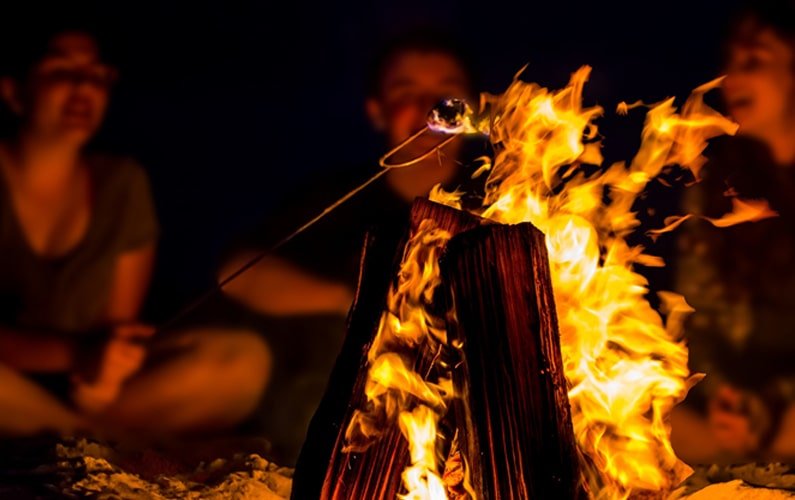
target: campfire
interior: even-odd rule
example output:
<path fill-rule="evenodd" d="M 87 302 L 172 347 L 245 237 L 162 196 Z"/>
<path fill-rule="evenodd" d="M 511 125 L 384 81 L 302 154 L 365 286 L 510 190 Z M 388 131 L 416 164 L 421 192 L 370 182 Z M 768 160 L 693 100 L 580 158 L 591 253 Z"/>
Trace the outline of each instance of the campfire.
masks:
<path fill-rule="evenodd" d="M 295 474 L 293 498 L 594 498 L 663 497 L 691 471 L 672 453 L 666 416 L 699 378 L 689 373 L 681 326 L 690 306 L 674 293 L 660 293 L 663 316 L 647 302 L 647 283 L 634 266 L 662 266 L 662 260 L 626 242 L 639 223 L 631 208 L 648 183 L 670 166 L 683 167 L 697 179 L 708 138 L 736 132 L 736 125 L 703 103 L 704 94 L 721 83 L 719 79 L 697 88 L 678 112 L 672 98 L 655 104 L 619 104 L 618 113 L 648 108 L 640 149 L 631 162 L 603 166 L 596 120 L 605 110 L 582 105 L 582 90 L 591 68 L 582 67 L 564 89 L 555 92 L 517 78 L 502 95 L 483 95 L 477 114 L 460 104 L 437 131 L 488 134 L 494 150 L 493 160 L 483 159 L 474 175 L 488 175 L 484 203 L 476 210 L 461 210 L 461 194 L 434 190 L 430 199 L 415 202 L 403 250 L 395 257 L 375 233 L 366 240 L 357 297 L 349 318 L 349 332 L 326 395 L 314 419 Z M 735 200 L 733 212 L 711 223 L 720 226 L 763 218 L 772 214 L 764 203 Z M 654 236 L 674 229 L 684 218 L 671 218 L 667 227 L 651 231 Z"/>

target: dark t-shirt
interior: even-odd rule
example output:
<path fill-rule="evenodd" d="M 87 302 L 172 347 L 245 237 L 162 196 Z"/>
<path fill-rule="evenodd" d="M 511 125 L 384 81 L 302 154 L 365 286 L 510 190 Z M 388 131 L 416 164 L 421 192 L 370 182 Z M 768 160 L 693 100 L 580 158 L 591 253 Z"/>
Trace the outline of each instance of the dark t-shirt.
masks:
<path fill-rule="evenodd" d="M 92 194 L 91 216 L 86 233 L 81 241 L 65 255 L 54 258 L 38 256 L 30 247 L 16 217 L 4 176 L 0 175 L 0 278 L 0 324 L 17 328 L 42 330 L 69 335 L 78 335 L 98 327 L 107 304 L 115 260 L 121 254 L 152 242 L 157 238 L 158 226 L 148 180 L 143 169 L 131 160 L 101 155 L 92 155 L 84 158 L 89 170 Z"/>
<path fill-rule="evenodd" d="M 347 201 L 317 223 L 279 249 L 274 253 L 310 272 L 327 279 L 348 284 L 353 289 L 356 284 L 360 256 L 365 234 L 372 230 L 382 242 L 391 241 L 397 248 L 408 227 L 411 202 L 401 198 L 390 188 L 385 174 Z M 263 250 L 268 248 L 320 213 L 327 207 L 380 171 L 374 161 L 369 167 L 339 171 L 335 175 L 309 183 L 306 188 L 300 187 L 253 233 L 236 247 Z M 468 163 L 473 159 L 491 155 L 491 146 L 486 138 L 479 136 L 465 137 L 458 154 L 460 167 L 453 178 L 445 186 L 448 191 L 456 190 L 465 193 L 461 201 L 464 206 L 474 208 L 482 205 L 486 174 L 473 179 L 472 175 L 481 162 Z M 432 164 L 422 168 L 433 168 Z"/>
<path fill-rule="evenodd" d="M 256 422 L 261 430 L 272 442 L 274 458 L 281 463 L 293 464 L 298 455 L 310 420 L 323 395 L 331 371 L 346 334 L 345 318 L 329 315 L 306 315 L 286 318 L 252 318 L 247 321 L 262 331 L 273 351 L 274 366 L 271 381 Z M 396 257 L 408 228 L 411 203 L 401 198 L 388 186 L 386 177 L 382 176 L 322 219 L 272 253 L 323 279 L 345 284 L 352 290 L 356 288 L 363 245 L 367 232 L 372 234 L 387 255 L 392 247 Z M 283 205 L 271 214 L 258 229 L 234 246 L 233 250 L 265 251 L 281 240 L 378 172 L 378 166 L 346 172 L 295 190 Z M 467 178 L 472 172 L 461 168 L 460 176 L 449 187 L 472 185 L 475 193 L 470 203 L 480 202 L 482 179 L 474 181 Z M 371 262 L 367 272 L 377 272 L 382 265 L 384 274 L 390 272 L 390 263 L 380 261 L 375 264 Z M 233 310 L 225 314 L 244 321 L 248 313 Z"/>
<path fill-rule="evenodd" d="M 215 315 L 261 331 L 273 352 L 273 366 L 270 384 L 259 410 L 250 423 L 259 433 L 266 436 L 272 443 L 271 456 L 280 463 L 294 464 L 302 445 L 308 425 L 325 390 L 328 378 L 346 333 L 345 319 L 339 316 L 324 314 L 283 317 L 268 317 L 255 314 L 223 299 L 219 304 Z M 359 263 L 366 232 L 375 231 L 381 239 L 389 238 L 396 251 L 407 227 L 410 204 L 397 197 L 386 184 L 383 176 L 292 240 L 278 249 L 274 253 L 316 276 L 356 288 L 359 271 Z M 343 173 L 336 177 L 295 190 L 281 207 L 270 215 L 257 229 L 233 246 L 232 251 L 247 250 L 266 251 L 379 170 L 372 169 Z"/>
<path fill-rule="evenodd" d="M 680 255 L 677 263 L 678 289 L 696 310 L 689 321 L 687 330 L 692 368 L 755 389 L 768 388 L 773 380 L 788 380 L 795 371 L 795 283 L 795 167 L 776 166 L 766 149 L 759 144 L 742 138 L 731 138 L 718 148 L 703 174 L 704 180 L 685 193 L 685 210 L 717 218 L 732 210 L 731 199 L 726 192 L 732 189 L 740 199 L 766 199 L 779 216 L 752 223 L 744 223 L 726 228 L 717 228 L 702 220 L 692 220 L 685 225 L 678 242 Z"/>
<path fill-rule="evenodd" d="M 365 235 L 368 230 L 378 231 L 393 239 L 396 246 L 406 227 L 411 204 L 396 195 L 387 185 L 385 177 L 381 177 L 312 226 L 278 249 L 274 253 L 316 276 L 348 285 L 351 289 L 355 288 L 358 275 L 359 260 Z M 298 190 L 282 208 L 274 212 L 241 246 L 261 250 L 269 248 L 322 211 L 378 171 L 371 169 L 354 172 L 314 184 L 304 191 Z"/>

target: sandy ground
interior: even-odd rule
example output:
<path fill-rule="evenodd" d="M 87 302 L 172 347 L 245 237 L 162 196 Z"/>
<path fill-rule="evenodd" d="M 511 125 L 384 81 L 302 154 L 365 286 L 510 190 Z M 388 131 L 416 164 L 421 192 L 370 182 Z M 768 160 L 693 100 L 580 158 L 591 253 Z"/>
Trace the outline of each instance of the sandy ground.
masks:
<path fill-rule="evenodd" d="M 698 467 L 694 472 L 668 499 L 677 500 L 683 499 L 696 500 L 730 499 L 745 500 L 762 500 L 795 499 L 795 466 L 772 463 L 749 463 L 735 465 L 721 466 L 715 465 Z"/>
<path fill-rule="evenodd" d="M 65 439 L 50 437 L 0 439 L 0 499 L 18 500 L 59 498 L 134 499 L 218 499 L 237 498 L 273 500 L 289 498 L 292 484 L 292 469 L 283 467 L 266 460 L 268 445 L 260 439 L 221 439 L 152 445 L 148 443 L 107 444 L 83 439 Z"/>
<path fill-rule="evenodd" d="M 238 454 L 226 459 L 217 459 L 207 463 L 202 462 L 193 471 L 181 472 L 175 469 L 169 470 L 169 461 L 152 454 L 138 455 L 138 462 L 147 466 L 151 470 L 137 474 L 129 471 L 137 468 L 129 460 L 124 468 L 118 464 L 126 459 L 116 451 L 106 446 L 81 440 L 71 444 L 58 444 L 56 448 L 59 468 L 66 475 L 66 479 L 61 485 L 61 492 L 65 495 L 80 498 L 87 496 L 99 499 L 205 499 L 209 500 L 235 498 L 274 500 L 289 498 L 292 482 L 292 470 L 269 462 L 257 454 Z M 151 469 L 154 467 L 162 469 L 159 473 Z M 69 478 L 69 470 L 74 471 Z"/>
<path fill-rule="evenodd" d="M 118 444 L 110 445 L 83 439 L 62 440 L 52 439 L 0 442 L 0 498 L 27 499 L 57 498 L 136 499 L 171 499 L 208 500 L 236 498 L 273 500 L 290 498 L 293 469 L 278 466 L 262 457 L 267 452 L 257 440 L 226 440 L 201 443 L 191 442 L 177 448 L 124 447 Z M 761 500 L 795 499 L 795 466 L 780 464 L 753 463 L 729 466 L 707 466 L 698 468 L 667 500 L 709 500 L 716 499 Z"/>

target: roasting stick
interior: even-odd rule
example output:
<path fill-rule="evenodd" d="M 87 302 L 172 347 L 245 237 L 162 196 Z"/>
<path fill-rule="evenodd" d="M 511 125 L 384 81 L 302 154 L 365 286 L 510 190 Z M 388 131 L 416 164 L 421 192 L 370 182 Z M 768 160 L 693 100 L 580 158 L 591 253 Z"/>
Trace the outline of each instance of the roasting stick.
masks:
<path fill-rule="evenodd" d="M 381 170 L 331 204 L 314 217 L 265 250 L 257 254 L 233 272 L 179 311 L 157 329 L 155 335 L 172 328 L 191 313 L 217 294 L 222 291 L 224 287 L 253 267 L 267 256 L 287 243 L 311 227 L 330 213 L 380 178 L 390 170 L 409 167 L 418 164 L 441 150 L 456 138 L 457 134 L 451 134 L 444 140 L 416 158 L 400 163 L 389 163 L 388 160 L 406 146 L 427 131 L 431 130 L 429 126 L 426 126 L 393 148 L 379 159 Z"/>

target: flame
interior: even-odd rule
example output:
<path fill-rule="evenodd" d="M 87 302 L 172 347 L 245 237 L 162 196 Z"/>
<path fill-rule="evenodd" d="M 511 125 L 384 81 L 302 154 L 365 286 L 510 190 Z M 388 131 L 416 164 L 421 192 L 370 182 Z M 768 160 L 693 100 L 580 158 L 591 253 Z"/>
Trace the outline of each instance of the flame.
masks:
<path fill-rule="evenodd" d="M 711 218 L 706 219 L 716 227 L 727 227 L 746 222 L 754 222 L 773 217 L 777 217 L 778 213 L 771 208 L 766 200 L 745 200 L 737 198 L 732 198 L 732 211 L 717 219 Z"/>
<path fill-rule="evenodd" d="M 712 218 L 701 216 L 701 218 L 709 222 L 716 227 L 723 228 L 747 222 L 755 222 L 780 215 L 770 207 L 769 203 L 765 200 L 746 200 L 734 197 L 732 199 L 732 210 L 728 213 L 719 218 Z M 652 230 L 646 232 L 654 238 L 665 233 L 672 232 L 683 223 L 693 217 L 692 213 L 681 216 L 673 216 L 665 219 L 666 226 L 660 229 Z"/>
<path fill-rule="evenodd" d="M 567 87 L 556 92 L 516 79 L 502 95 L 484 97 L 485 110 L 490 114 L 489 134 L 496 154 L 487 183 L 482 216 L 506 224 L 530 221 L 546 234 L 574 427 L 580 449 L 587 457 L 585 479 L 596 498 L 626 498 L 638 492 L 663 492 L 671 489 L 689 470 L 672 452 L 666 418 L 672 407 L 681 400 L 698 377 L 691 377 L 687 367 L 687 350 L 681 339 L 681 324 L 690 307 L 676 294 L 663 295 L 668 314 L 667 322 L 647 303 L 647 281 L 633 270 L 635 264 L 661 265 L 660 259 L 644 255 L 641 248 L 631 248 L 625 239 L 639 224 L 631 207 L 648 182 L 668 165 L 677 164 L 691 169 L 696 177 L 705 160 L 701 155 L 709 138 L 736 132 L 736 125 L 704 104 L 703 94 L 721 83 L 719 78 L 696 89 L 678 114 L 672 98 L 649 106 L 639 151 L 628 166 L 620 162 L 587 177 L 577 166 L 584 164 L 602 165 L 595 119 L 603 113 L 601 107 L 583 107 L 581 95 L 591 68 L 583 67 L 573 74 Z M 643 103 L 619 106 L 623 114 Z"/>
<path fill-rule="evenodd" d="M 444 320 L 430 312 L 434 292 L 440 281 L 439 254 L 450 237 L 448 232 L 437 228 L 431 220 L 424 220 L 406 246 L 396 285 L 390 289 L 387 299 L 387 308 L 382 315 L 377 333 L 368 352 L 369 369 L 365 390 L 369 409 L 356 411 L 346 431 L 347 451 L 363 451 L 383 432 L 385 422 L 397 420 L 401 432 L 409 444 L 411 464 L 403 473 L 402 478 L 407 494 L 400 497 L 409 500 L 447 499 L 446 489 L 440 476 L 436 448 L 438 443 L 436 427 L 439 418 L 446 413 L 448 400 L 453 396 L 452 377 L 441 376 L 436 380 L 429 380 L 416 372 L 413 364 L 421 352 L 436 352 L 447 340 Z M 456 203 L 453 195 L 444 195 L 444 199 L 451 203 Z"/>
<path fill-rule="evenodd" d="M 447 499 L 446 487 L 437 470 L 436 450 L 437 438 L 436 426 L 439 416 L 427 407 L 420 405 L 415 408 L 413 412 L 401 412 L 399 419 L 400 430 L 409 442 L 411 461 L 411 466 L 404 471 L 402 477 L 404 484 L 409 491 L 408 495 L 401 495 L 400 499 L 408 500 Z"/>
<path fill-rule="evenodd" d="M 648 282 L 633 269 L 635 265 L 662 265 L 662 260 L 627 244 L 626 237 L 640 225 L 631 207 L 648 182 L 673 163 L 690 169 L 696 178 L 705 161 L 702 155 L 708 139 L 721 134 L 733 134 L 738 126 L 704 104 L 703 94 L 720 84 L 720 78 L 696 88 L 678 113 L 672 98 L 648 106 L 639 102 L 617 108 L 623 115 L 635 108 L 648 107 L 640 149 L 629 164 L 617 163 L 603 169 L 596 119 L 603 113 L 603 108 L 582 106 L 582 89 L 591 71 L 587 65 L 574 72 L 568 86 L 556 92 L 516 78 L 502 95 L 483 95 L 481 105 L 495 157 L 478 174 L 488 171 L 484 204 L 477 214 L 505 224 L 531 222 L 546 235 L 574 428 L 583 459 L 584 479 L 595 498 L 623 499 L 635 494 L 666 493 L 690 471 L 671 450 L 667 415 L 699 378 L 687 369 L 687 350 L 681 338 L 682 323 L 691 309 L 681 296 L 668 292 L 660 293 L 664 317 L 647 303 Z M 447 499 L 437 460 L 440 437 L 436 427 L 454 393 L 450 377 L 429 381 L 411 365 L 422 348 L 432 352 L 446 343 L 445 321 L 429 312 L 434 290 L 439 284 L 438 257 L 450 235 L 425 220 L 406 247 L 397 285 L 393 287 L 375 339 L 368 353 L 370 368 L 366 391 L 369 407 L 356 413 L 348 428 L 348 449 L 363 449 L 384 429 L 383 422 L 396 420 L 409 444 L 411 463 L 402 476 L 407 499 Z M 718 226 L 771 216 L 769 207 L 736 199 L 734 212 L 711 222 Z M 430 198 L 460 209 L 460 195 L 435 188 Z M 601 167 L 589 176 L 579 167 L 585 163 Z"/>

